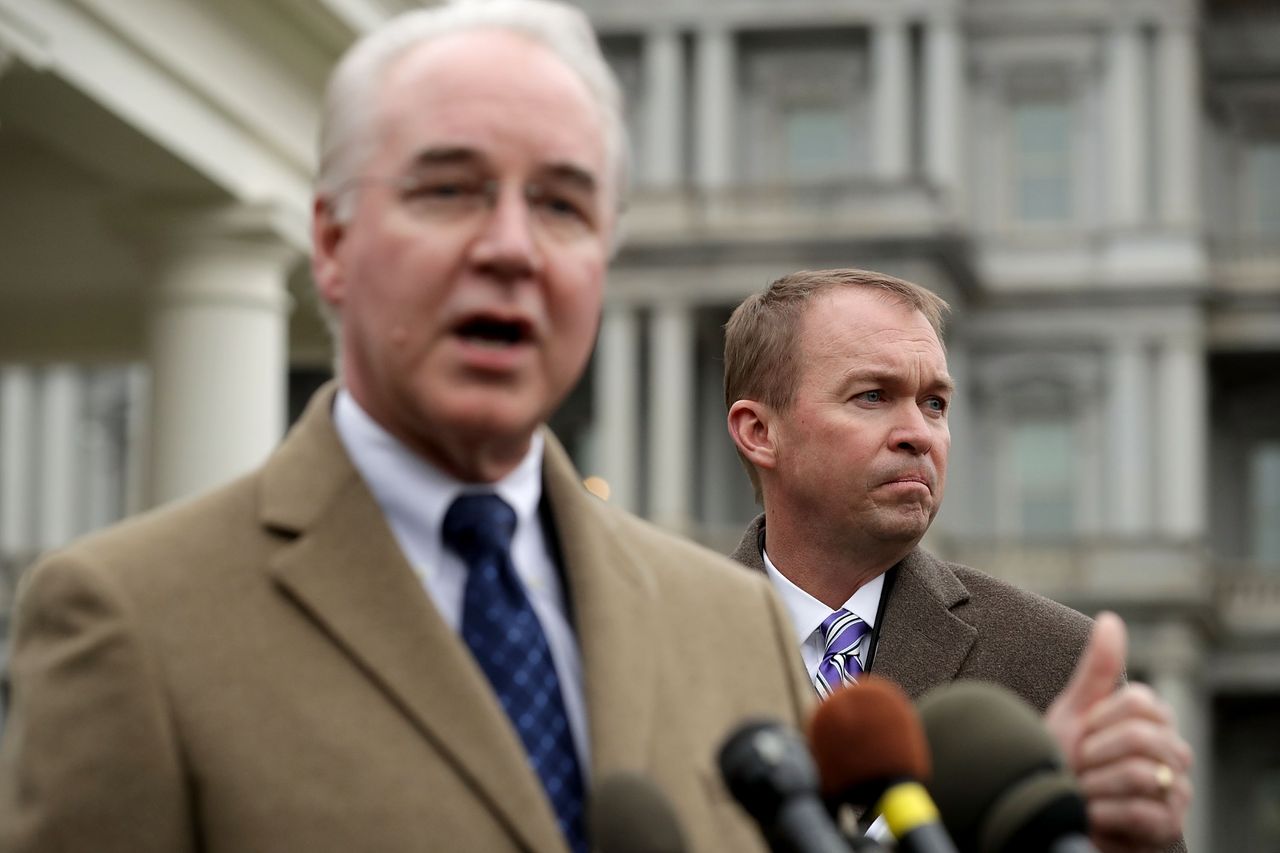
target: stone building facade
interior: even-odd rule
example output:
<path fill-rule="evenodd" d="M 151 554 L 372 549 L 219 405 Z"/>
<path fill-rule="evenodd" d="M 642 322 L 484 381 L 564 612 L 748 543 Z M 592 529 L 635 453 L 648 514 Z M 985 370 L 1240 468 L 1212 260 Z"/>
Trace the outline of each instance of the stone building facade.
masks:
<path fill-rule="evenodd" d="M 880 268 L 929 286 L 953 304 L 947 347 L 960 392 L 953 408 L 950 496 L 926 544 L 939 552 L 1086 610 L 1117 609 L 1131 624 L 1131 675 L 1150 681 L 1172 702 L 1198 754 L 1198 806 L 1188 832 L 1192 850 L 1280 850 L 1280 525 L 1280 10 L 1266 0 L 649 0 L 582 0 L 628 92 L 636 184 L 590 375 L 555 421 L 584 471 L 607 482 L 612 500 L 726 551 L 756 508 L 725 431 L 720 369 L 721 327 L 738 300 L 789 270 L 841 266 Z M 19 572 L 38 552 L 134 511 L 206 487 L 261 460 L 330 360 L 304 263 L 316 102 L 327 67 L 355 34 L 409 0 L 0 0 L 0 614 Z"/>

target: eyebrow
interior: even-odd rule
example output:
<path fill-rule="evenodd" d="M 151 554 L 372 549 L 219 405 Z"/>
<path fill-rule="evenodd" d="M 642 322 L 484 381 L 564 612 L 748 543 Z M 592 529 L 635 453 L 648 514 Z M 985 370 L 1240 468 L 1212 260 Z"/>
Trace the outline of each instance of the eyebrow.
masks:
<path fill-rule="evenodd" d="M 594 194 L 597 189 L 597 180 L 591 173 L 580 167 L 570 164 L 553 164 L 541 170 L 549 178 L 570 185 L 587 194 Z"/>
<path fill-rule="evenodd" d="M 899 381 L 899 377 L 892 373 L 875 368 L 865 369 L 855 368 L 845 373 L 843 377 L 843 384 L 847 386 L 860 382 L 869 382 L 879 385 L 891 385 Z M 952 394 L 955 390 L 955 382 L 948 374 L 943 376 L 929 383 L 927 387 L 932 391 Z"/>
<path fill-rule="evenodd" d="M 485 158 L 476 150 L 460 146 L 423 149 L 415 154 L 411 162 L 411 168 L 416 169 L 442 165 L 462 165 L 483 163 Z"/>
<path fill-rule="evenodd" d="M 411 162 L 411 169 L 421 169 L 439 166 L 485 165 L 488 159 L 479 151 L 461 145 L 424 149 L 415 154 Z M 595 176 L 585 169 L 570 163 L 553 163 L 537 170 L 543 178 L 571 185 L 580 191 L 589 194 L 595 194 L 599 184 Z"/>

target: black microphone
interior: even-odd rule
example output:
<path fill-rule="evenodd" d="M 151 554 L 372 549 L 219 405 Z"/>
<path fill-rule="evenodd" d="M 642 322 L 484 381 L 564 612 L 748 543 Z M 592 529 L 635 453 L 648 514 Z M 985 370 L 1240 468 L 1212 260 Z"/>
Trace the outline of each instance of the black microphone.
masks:
<path fill-rule="evenodd" d="M 837 829 L 818 795 L 818 775 L 805 743 L 797 733 L 777 722 L 749 722 L 739 727 L 722 746 L 718 757 L 721 774 L 731 793 L 758 824 L 773 853 L 850 853 L 850 849 Z"/>
<path fill-rule="evenodd" d="M 934 770 L 933 797 L 960 853 L 1026 853 L 1031 850 L 1052 853 L 1086 853 L 1095 849 L 1087 839 L 1088 823 L 1084 801 L 1056 746 L 1036 711 L 1012 693 L 995 685 L 976 682 L 958 682 L 933 690 L 920 701 L 919 710 L 933 758 Z"/>
<path fill-rule="evenodd" d="M 845 805 L 882 814 L 902 853 L 957 853 L 949 836 L 924 786 L 931 774 L 928 746 L 918 715 L 905 693 L 893 682 L 865 673 L 852 685 L 836 691 L 815 710 L 809 726 L 809 738 L 828 805 Z"/>
<path fill-rule="evenodd" d="M 618 772 L 607 777 L 594 786 L 589 806 L 588 827 L 597 853 L 686 853 L 686 846 L 675 811 L 657 785 L 643 775 L 631 772 Z"/>

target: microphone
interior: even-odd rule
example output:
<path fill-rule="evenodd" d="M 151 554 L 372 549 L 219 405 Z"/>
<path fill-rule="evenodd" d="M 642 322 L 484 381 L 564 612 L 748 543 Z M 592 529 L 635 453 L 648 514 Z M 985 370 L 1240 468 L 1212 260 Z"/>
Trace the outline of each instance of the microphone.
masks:
<path fill-rule="evenodd" d="M 590 799 L 588 824 L 597 853 L 686 853 L 686 845 L 674 810 L 657 785 L 646 777 L 634 772 L 618 772 L 603 779 L 595 786 Z"/>
<path fill-rule="evenodd" d="M 816 709 L 809 726 L 810 741 L 820 772 L 823 793 L 830 805 L 844 803 L 856 807 L 869 807 L 883 816 L 902 853 L 957 853 L 940 819 L 939 813 L 922 783 L 932 775 L 928 747 L 918 716 L 906 695 L 893 682 L 865 673 L 852 685 L 836 691 Z"/>
<path fill-rule="evenodd" d="M 719 768 L 729 791 L 758 824 L 773 853 L 850 853 L 849 848 L 836 828 L 817 794 L 818 776 L 808 749 L 798 734 L 777 722 L 749 722 L 738 727 L 720 749 Z"/>
<path fill-rule="evenodd" d="M 1084 801 L 1056 746 L 1035 710 L 1004 688 L 980 682 L 959 682 L 930 691 L 920 702 L 919 710 L 935 765 L 934 798 L 961 853 L 1013 853 L 1030 850 L 1054 853 L 1084 853 L 1095 849 L 1087 839 L 1088 824 Z"/>

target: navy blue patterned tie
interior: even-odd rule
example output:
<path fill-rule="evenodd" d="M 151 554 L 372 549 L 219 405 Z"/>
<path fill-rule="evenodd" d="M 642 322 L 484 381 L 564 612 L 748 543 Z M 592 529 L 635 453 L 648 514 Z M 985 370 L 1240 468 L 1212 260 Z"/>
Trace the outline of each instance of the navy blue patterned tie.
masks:
<path fill-rule="evenodd" d="M 548 642 L 511 561 L 510 546 L 516 523 L 515 511 L 495 494 L 471 494 L 458 497 L 446 513 L 442 531 L 444 544 L 461 557 L 468 567 L 460 634 L 488 678 L 500 702 L 524 744 L 530 762 L 542 782 L 571 851 L 586 853 L 583 780 Z"/>

